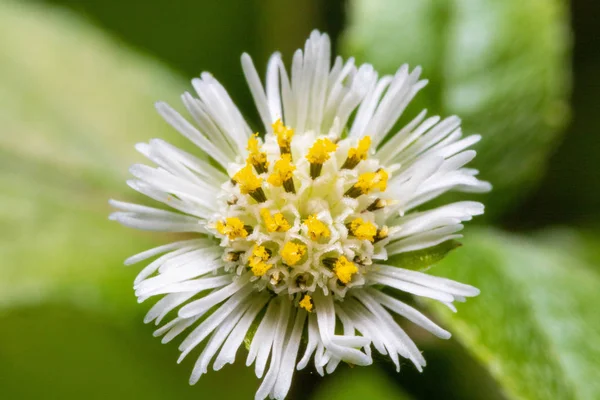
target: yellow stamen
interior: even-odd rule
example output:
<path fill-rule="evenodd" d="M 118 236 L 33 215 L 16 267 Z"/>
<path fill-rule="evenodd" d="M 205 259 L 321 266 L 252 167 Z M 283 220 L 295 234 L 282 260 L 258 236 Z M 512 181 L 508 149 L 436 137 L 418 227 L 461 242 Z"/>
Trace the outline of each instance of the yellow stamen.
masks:
<path fill-rule="evenodd" d="M 282 258 L 287 265 L 292 266 L 298 263 L 302 258 L 306 252 L 306 246 L 302 244 L 298 244 L 293 242 L 287 242 L 283 247 L 280 252 Z"/>
<path fill-rule="evenodd" d="M 255 245 L 249 258 L 248 263 L 251 268 L 252 273 L 256 276 L 263 276 L 272 266 L 272 264 L 267 264 L 266 261 L 271 257 L 267 251 L 264 246 Z"/>
<path fill-rule="evenodd" d="M 349 149 L 347 158 L 343 165 L 342 164 L 342 169 L 351 169 L 355 167 L 361 160 L 365 160 L 367 157 L 369 148 L 371 144 L 371 138 L 368 136 L 364 136 L 358 143 L 357 147 Z"/>
<path fill-rule="evenodd" d="M 327 138 L 323 138 L 316 140 L 306 156 L 306 157 L 311 164 L 322 164 L 330 158 L 330 153 L 335 151 L 337 149 L 337 145 Z"/>
<path fill-rule="evenodd" d="M 285 232 L 291 228 L 289 223 L 284 217 L 282 213 L 277 213 L 272 216 L 269 210 L 265 208 L 260 210 L 260 214 L 264 222 L 268 232 Z"/>
<path fill-rule="evenodd" d="M 252 168 L 252 164 L 246 164 L 246 166 L 239 170 L 232 178 L 235 183 L 239 184 L 240 188 L 240 192 L 244 194 L 248 194 L 252 197 L 258 202 L 262 202 L 267 201 L 261 186 L 263 180 L 255 174 Z"/>
<path fill-rule="evenodd" d="M 388 175 L 386 171 L 382 169 L 380 169 L 375 172 L 369 172 L 359 175 L 358 180 L 344 195 L 355 198 L 362 194 L 368 194 L 372 191 L 376 189 L 382 192 L 386 190 L 387 186 Z"/>
<path fill-rule="evenodd" d="M 249 155 L 247 159 L 247 163 L 253 165 L 256 170 L 259 174 L 266 172 L 269 164 L 267 160 L 267 156 L 265 152 L 261 152 L 259 146 L 259 142 L 257 138 L 259 133 L 256 133 L 249 138 L 248 143 L 247 150 L 249 151 Z"/>
<path fill-rule="evenodd" d="M 281 154 L 287 154 L 291 153 L 291 141 L 294 134 L 294 130 L 285 126 L 281 120 L 279 119 L 273 123 L 272 126 L 274 133 L 277 137 L 277 141 L 280 148 Z"/>
<path fill-rule="evenodd" d="M 316 215 L 310 215 L 304 222 L 308 230 L 308 234 L 310 238 L 314 241 L 318 240 L 322 237 L 327 238 L 330 236 L 330 232 L 326 225 L 322 222 L 317 219 Z"/>
<path fill-rule="evenodd" d="M 307 294 L 306 293 L 300 302 L 299 301 L 299 306 L 309 312 L 312 312 L 313 306 L 312 299 L 310 298 L 312 297 Z"/>
<path fill-rule="evenodd" d="M 229 239 L 232 240 L 239 238 L 245 238 L 248 236 L 248 232 L 245 227 L 243 221 L 235 217 L 226 218 L 225 223 L 219 220 L 216 224 L 216 229 L 220 234 L 228 236 Z"/>
<path fill-rule="evenodd" d="M 293 182 L 293 172 L 296 168 L 296 166 L 292 164 L 291 155 L 289 154 L 283 154 L 279 160 L 275 162 L 274 168 L 274 172 L 268 177 L 267 181 L 272 185 L 278 187 L 283 186 L 287 192 L 291 192 L 295 193 L 295 190 Z"/>
<path fill-rule="evenodd" d="M 351 262 L 343 256 L 340 256 L 337 260 L 334 265 L 333 271 L 336 275 L 339 280 L 344 284 L 348 284 L 352 280 L 352 276 L 358 272 L 358 268 L 355 264 Z"/>
<path fill-rule="evenodd" d="M 374 239 L 377 233 L 377 229 L 376 225 L 368 221 L 365 221 L 361 218 L 355 218 L 350 224 L 349 230 L 351 234 L 361 240 L 368 240 L 374 243 Z"/>

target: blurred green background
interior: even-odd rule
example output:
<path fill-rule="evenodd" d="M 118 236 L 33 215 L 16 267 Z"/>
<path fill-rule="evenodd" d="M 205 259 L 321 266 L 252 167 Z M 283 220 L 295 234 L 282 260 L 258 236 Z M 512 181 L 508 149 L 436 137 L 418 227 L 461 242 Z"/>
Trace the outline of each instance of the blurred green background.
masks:
<path fill-rule="evenodd" d="M 137 267 L 122 267 L 123 259 L 170 238 L 126 229 L 108 221 L 107 198 L 142 200 L 125 186 L 128 165 L 141 160 L 132 145 L 156 136 L 192 149 L 154 113 L 153 102 L 160 99 L 175 104 L 191 78 L 210 70 L 225 86 L 256 128 L 259 121 L 241 72 L 239 55 L 249 51 L 261 71 L 271 51 L 280 50 L 287 61 L 314 27 L 330 33 L 335 51 L 373 64 L 383 73 L 392 73 L 401 63 L 421 64 L 430 83 L 406 113 L 409 117 L 426 107 L 431 113 L 458 114 L 464 119 L 464 131 L 482 133 L 475 165 L 496 187 L 491 194 L 477 197 L 487 206 L 486 216 L 470 225 L 463 246 L 433 268 L 431 273 L 456 278 L 482 288 L 482 295 L 461 306 L 455 316 L 427 302 L 420 305 L 455 334 L 451 341 L 441 341 L 406 323 L 430 364 L 421 375 L 408 363 L 398 375 L 382 356 L 369 368 L 340 367 L 334 375 L 321 379 L 310 369 L 297 374 L 289 397 L 296 399 L 596 399 L 600 397 L 600 145 L 599 133 L 600 35 L 596 18 L 600 5 L 592 1 L 528 0 L 351 0 L 343 1 L 237 0 L 221 1 L 181 0 L 176 2 L 99 0 L 0 1 L 0 309 L 0 399 L 148 399 L 177 398 L 252 399 L 259 383 L 242 362 L 206 376 L 193 388 L 187 382 L 193 359 L 177 366 L 177 347 L 161 345 L 141 321 L 149 305 L 137 305 L 131 288 Z"/>

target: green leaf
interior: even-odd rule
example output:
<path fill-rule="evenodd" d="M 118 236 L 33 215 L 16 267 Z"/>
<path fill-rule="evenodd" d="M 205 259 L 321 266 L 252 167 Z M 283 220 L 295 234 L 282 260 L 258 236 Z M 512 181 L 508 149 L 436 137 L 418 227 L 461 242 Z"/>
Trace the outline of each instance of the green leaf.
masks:
<path fill-rule="evenodd" d="M 471 0 L 420 1 L 370 0 L 350 0 L 348 27 L 342 42 L 342 48 L 347 55 L 355 55 L 359 61 L 372 63 L 382 73 L 393 73 L 403 63 L 423 66 L 423 76 L 431 82 L 418 96 L 408 113 L 412 117 L 422 108 L 443 116 L 457 114 L 462 118 L 464 133 L 481 133 L 484 139 L 476 146 L 478 156 L 472 165 L 482 171 L 482 177 L 494 184 L 494 191 L 484 199 L 489 216 L 497 215 L 521 199 L 534 188 L 544 171 L 548 159 L 568 118 L 568 97 L 570 89 L 570 40 L 568 3 L 561 0 L 511 0 L 496 2 L 483 2 Z"/>
<path fill-rule="evenodd" d="M 480 287 L 481 295 L 461 306 L 456 315 L 441 307 L 434 307 L 443 323 L 489 370 L 502 386 L 510 399 L 595 399 L 600 397 L 600 363 L 600 323 L 597 307 L 600 302 L 600 275 L 595 267 L 590 266 L 576 254 L 566 251 L 557 243 L 549 245 L 527 237 L 512 237 L 501 233 L 485 231 L 471 231 L 463 250 L 454 253 L 439 264 L 437 271 L 453 279 Z"/>
<path fill-rule="evenodd" d="M 78 310 L 71 307 L 47 305 L 14 310 L 0 318 L 0 344 L 2 387 L 0 391 L 3 399 L 143 399 L 147 400 L 208 398 L 219 399 L 250 398 L 258 385 L 251 371 L 242 363 L 226 367 L 218 373 L 212 371 L 195 386 L 188 385 L 188 376 L 195 362 L 192 355 L 179 366 L 175 362 L 177 355 L 176 347 L 161 345 L 137 320 L 124 325 L 117 325 L 113 318 L 93 312 Z M 235 385 L 230 384 L 234 375 Z"/>
<path fill-rule="evenodd" d="M 326 377 L 315 393 L 311 398 L 314 400 L 346 400 L 350 399 L 391 400 L 409 400 L 410 398 L 396 385 L 377 367 L 359 368 L 351 368 L 340 366 L 333 375 Z"/>
<path fill-rule="evenodd" d="M 4 239 L 0 248 L 2 260 L 0 287 L 0 309 L 18 302 L 35 303 L 47 298 L 73 301 L 80 306 L 98 306 L 106 310 L 113 306 L 121 312 L 133 308 L 131 281 L 134 271 L 122 267 L 122 262 L 129 254 L 159 243 L 161 237 L 134 232 L 106 220 L 109 210 L 107 199 L 111 197 L 130 197 L 134 194 L 125 184 L 128 166 L 141 159 L 132 146 L 138 141 L 158 137 L 180 140 L 155 113 L 153 105 L 156 98 L 172 99 L 182 90 L 182 81 L 157 63 L 133 54 L 82 21 L 59 9 L 25 3 L 3 2 L 0 7 L 0 124 L 7 133 L 0 136 L 0 183 L 4 189 L 0 192 L 0 225 Z M 119 297 L 112 290 L 127 294 Z"/>
<path fill-rule="evenodd" d="M 0 125 L 4 131 L 0 138 L 0 260 L 0 369 L 2 398 L 84 398 L 89 399 L 124 398 L 232 398 L 241 393 L 247 397 L 253 394 L 257 385 L 251 370 L 241 364 L 201 380 L 196 387 L 190 388 L 187 381 L 198 352 L 190 355 L 179 368 L 176 363 L 177 348 L 162 345 L 142 322 L 142 315 L 149 305 L 137 306 L 132 288 L 133 279 L 139 267 L 124 268 L 123 260 L 132 254 L 172 239 L 128 229 L 108 220 L 108 198 L 138 199 L 125 183 L 128 166 L 143 159 L 132 147 L 137 142 L 158 136 L 179 144 L 184 141 L 157 116 L 152 105 L 156 99 L 174 102 L 184 86 L 183 81 L 157 62 L 141 57 L 64 10 L 28 2 L 0 2 Z M 232 371 L 236 385 L 228 385 Z"/>
<path fill-rule="evenodd" d="M 430 248 L 403 253 L 392 256 L 387 260 L 386 264 L 392 265 L 401 268 L 416 270 L 424 270 L 430 267 L 437 262 L 441 260 L 451 251 L 461 246 L 459 242 L 454 240 L 450 240 Z"/>

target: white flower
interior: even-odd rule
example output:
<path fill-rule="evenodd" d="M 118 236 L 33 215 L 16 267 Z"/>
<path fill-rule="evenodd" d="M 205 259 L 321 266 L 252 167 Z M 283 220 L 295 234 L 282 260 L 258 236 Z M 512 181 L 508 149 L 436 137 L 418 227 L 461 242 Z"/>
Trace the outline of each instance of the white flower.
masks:
<path fill-rule="evenodd" d="M 244 340 L 250 342 L 246 364 L 254 364 L 257 377 L 264 377 L 255 398 L 285 398 L 295 371 L 313 362 L 318 374 L 332 373 L 341 361 L 360 366 L 372 364 L 371 345 L 381 354 L 387 354 L 399 370 L 399 356 L 409 359 L 419 371 L 426 364 L 422 354 L 392 316 L 397 313 L 443 339 L 451 335 L 415 309 L 383 291 L 382 287 L 434 299 L 454 309 L 452 303 L 480 293 L 475 287 L 386 264 L 388 256 L 428 248 L 460 236 L 461 223 L 484 212 L 481 203 L 465 201 L 430 209 L 420 206 L 450 190 L 481 192 L 489 190 L 491 185 L 476 178 L 477 171 L 463 167 L 476 156 L 474 150 L 465 150 L 480 139 L 479 135 L 462 138 L 459 118 L 425 117 L 425 111 L 385 140 L 411 99 L 427 82 L 419 79 L 420 70 L 402 66 L 394 76 L 379 77 L 370 64 L 355 66 L 352 58 L 344 63 L 339 56 L 331 67 L 329 37 L 313 31 L 304 49 L 295 52 L 289 76 L 278 53 L 273 55 L 268 64 L 265 90 L 248 54 L 242 55 L 242 66 L 265 129 L 264 139 L 253 132 L 223 87 L 208 72 L 192 82 L 198 98 L 186 92 L 181 98 L 194 124 L 162 102 L 156 105 L 162 117 L 203 151 L 196 157 L 157 139 L 137 145 L 137 149 L 159 167 L 135 165 L 130 169 L 135 178 L 128 183 L 132 188 L 176 210 L 170 211 L 111 200 L 111 204 L 119 210 L 110 217 L 131 228 L 172 232 L 189 232 L 192 239 L 179 241 L 134 255 L 125 262 L 129 265 L 159 255 L 136 278 L 134 288 L 140 302 L 155 296 L 161 297 L 144 319 L 160 324 L 166 316 L 175 316 L 155 332 L 166 343 L 185 331 L 187 336 L 180 345 L 181 359 L 207 339 L 189 381 L 195 384 L 211 363 L 215 371 L 234 360 Z"/>

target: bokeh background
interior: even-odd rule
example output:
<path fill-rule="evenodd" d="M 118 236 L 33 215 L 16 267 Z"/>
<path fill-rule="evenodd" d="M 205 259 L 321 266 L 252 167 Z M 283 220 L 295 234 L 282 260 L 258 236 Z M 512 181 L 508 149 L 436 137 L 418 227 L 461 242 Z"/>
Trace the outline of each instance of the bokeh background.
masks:
<path fill-rule="evenodd" d="M 131 287 L 137 268 L 121 266 L 127 256 L 166 241 L 167 237 L 128 230 L 108 221 L 108 198 L 140 199 L 125 186 L 128 165 L 141 160 L 132 145 L 159 136 L 188 149 L 192 148 L 154 113 L 153 102 L 160 99 L 176 104 L 191 78 L 210 70 L 228 89 L 255 127 L 260 126 L 238 62 L 242 51 L 250 53 L 261 70 L 271 52 L 279 49 L 288 61 L 314 27 L 330 33 L 335 51 L 373 64 L 383 73 L 393 73 L 400 64 L 421 65 L 431 82 L 405 114 L 411 117 L 423 108 L 445 115 L 456 113 L 464 119 L 464 131 L 482 133 L 475 165 L 496 190 L 478 199 L 486 203 L 487 215 L 469 226 L 464 245 L 430 270 L 435 274 L 459 279 L 482 288 L 482 295 L 460 307 L 455 316 L 428 303 L 420 305 L 455 334 L 451 341 L 441 341 L 406 324 L 430 364 L 422 375 L 406 363 L 398 375 L 383 357 L 367 368 L 340 367 L 334 375 L 321 379 L 310 369 L 296 375 L 290 399 L 600 399 L 600 105 L 600 33 L 597 22 L 600 5 L 590 0 L 422 0 L 314 0 L 142 1 L 92 0 L 0 1 L 0 11 L 0 399 L 251 399 L 259 383 L 238 353 L 238 364 L 204 377 L 194 388 L 187 385 L 194 357 L 177 366 L 177 345 L 161 345 L 141 321 L 149 304 L 137 305 Z"/>

